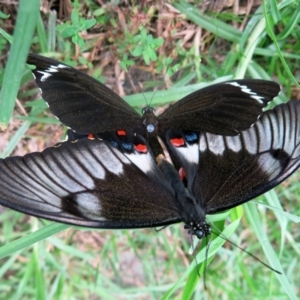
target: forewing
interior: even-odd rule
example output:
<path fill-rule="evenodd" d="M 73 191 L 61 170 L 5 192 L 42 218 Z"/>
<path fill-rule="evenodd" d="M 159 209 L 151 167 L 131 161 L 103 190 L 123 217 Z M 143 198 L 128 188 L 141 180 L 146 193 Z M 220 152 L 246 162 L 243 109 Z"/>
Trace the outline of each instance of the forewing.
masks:
<path fill-rule="evenodd" d="M 278 84 L 270 81 L 246 79 L 248 80 L 242 80 L 230 81 L 209 86 L 193 93 L 187 96 L 174 104 L 159 116 L 160 134 L 162 134 L 169 129 L 190 130 L 190 131 L 207 132 L 222 135 L 237 135 L 239 131 L 248 129 L 251 125 L 255 123 L 263 111 L 268 102 L 278 95 L 280 88 Z"/>
<path fill-rule="evenodd" d="M 64 124 L 78 133 L 95 133 L 120 129 L 135 128 L 141 126 L 141 118 L 136 111 L 113 91 L 95 79 L 71 67 L 54 60 L 34 54 L 29 54 L 27 62 L 29 64 L 35 65 L 36 69 L 32 71 L 35 77 L 36 82 L 42 92 L 42 96 L 49 106 L 51 112 Z"/>
<path fill-rule="evenodd" d="M 236 206 L 254 198 L 268 191 L 280 183 L 294 172 L 300 166 L 300 102 L 296 101 L 290 101 L 289 103 L 283 104 L 276 107 L 272 110 L 265 112 L 260 119 L 252 128 L 242 132 L 239 136 L 229 137 L 220 136 L 202 133 L 199 140 L 200 154 L 200 160 L 197 174 L 193 184 L 193 193 L 207 213 L 212 213 L 224 210 Z"/>
<path fill-rule="evenodd" d="M 104 228 L 130 228 L 149 227 L 165 225 L 180 221 L 179 213 L 174 205 L 174 192 L 155 163 L 150 153 L 143 154 L 134 152 L 126 155 L 108 143 L 98 139 L 91 140 L 83 138 L 75 142 L 65 142 L 55 147 L 48 148 L 40 153 L 31 153 L 21 157 L 11 157 L 0 160 L 0 204 L 31 215 L 65 223 L 82 226 Z"/>

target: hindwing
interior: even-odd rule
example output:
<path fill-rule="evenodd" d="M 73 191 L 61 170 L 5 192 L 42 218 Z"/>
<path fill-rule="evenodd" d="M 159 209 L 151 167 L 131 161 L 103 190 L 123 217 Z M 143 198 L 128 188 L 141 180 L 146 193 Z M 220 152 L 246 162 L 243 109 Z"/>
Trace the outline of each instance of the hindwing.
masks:
<path fill-rule="evenodd" d="M 0 203 L 5 206 L 36 216 L 56 221 L 83 226 L 105 228 L 127 228 L 150 227 L 164 225 L 180 221 L 180 216 L 173 200 L 175 194 L 170 184 L 157 166 L 150 152 L 141 153 L 131 148 L 123 152 L 121 147 L 117 148 L 108 142 L 96 138 L 92 140 L 87 138 L 82 138 L 75 142 L 65 142 L 46 149 L 40 153 L 36 152 L 28 154 L 23 157 L 11 157 L 0 160 Z"/>
<path fill-rule="evenodd" d="M 264 113 L 254 126 L 236 136 L 224 136 L 205 133 L 195 134 L 191 140 L 191 132 L 178 132 L 170 131 L 167 136 L 168 147 L 185 171 L 187 180 L 187 185 L 190 193 L 194 195 L 199 205 L 209 214 L 219 212 L 236 206 L 252 199 L 262 194 L 276 186 L 298 169 L 300 164 L 300 101 L 290 101 Z M 182 139 L 181 146 L 174 146 L 174 136 Z M 196 148 L 200 152 L 196 155 Z"/>

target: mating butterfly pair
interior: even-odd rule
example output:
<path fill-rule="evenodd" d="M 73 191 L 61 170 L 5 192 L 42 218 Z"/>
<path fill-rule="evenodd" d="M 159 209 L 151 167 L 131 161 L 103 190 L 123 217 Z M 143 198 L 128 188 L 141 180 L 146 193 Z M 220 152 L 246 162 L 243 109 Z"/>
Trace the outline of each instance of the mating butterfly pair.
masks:
<path fill-rule="evenodd" d="M 262 108 L 279 93 L 279 86 L 273 82 L 258 80 L 239 80 L 213 85 L 189 95 L 169 108 L 159 117 L 155 116 L 151 107 L 144 108 L 142 117 L 112 91 L 94 79 L 72 68 L 54 60 L 31 54 L 27 62 L 35 65 L 34 76 L 51 111 L 64 123 L 72 129 L 68 131 L 69 140 L 49 148 L 40 153 L 31 153 L 21 157 L 11 157 L 0 160 L 0 204 L 31 215 L 75 225 L 102 228 L 134 228 L 164 226 L 183 221 L 189 233 L 201 238 L 210 234 L 210 227 L 205 220 L 205 216 L 237 206 L 269 190 L 289 176 L 300 166 L 300 103 L 294 100 L 262 113 Z M 172 157 L 175 167 L 162 156 L 152 152 L 149 142 L 158 137 L 162 139 Z M 178 175 L 178 170 L 184 170 L 185 181 Z"/>

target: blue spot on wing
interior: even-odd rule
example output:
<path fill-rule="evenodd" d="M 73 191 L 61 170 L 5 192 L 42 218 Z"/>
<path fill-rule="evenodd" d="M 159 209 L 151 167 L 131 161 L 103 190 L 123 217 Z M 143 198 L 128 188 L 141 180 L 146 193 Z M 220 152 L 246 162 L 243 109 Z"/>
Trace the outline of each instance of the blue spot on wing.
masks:
<path fill-rule="evenodd" d="M 122 145 L 123 149 L 125 149 L 127 151 L 132 151 L 133 149 L 133 144 L 131 143 L 127 143 L 123 142 Z"/>
<path fill-rule="evenodd" d="M 198 134 L 194 132 L 185 132 L 184 135 L 186 142 L 191 143 L 197 142 L 198 138 Z"/>
<path fill-rule="evenodd" d="M 112 140 L 110 142 L 113 147 L 118 148 L 119 148 L 118 145 L 118 143 L 116 141 Z"/>

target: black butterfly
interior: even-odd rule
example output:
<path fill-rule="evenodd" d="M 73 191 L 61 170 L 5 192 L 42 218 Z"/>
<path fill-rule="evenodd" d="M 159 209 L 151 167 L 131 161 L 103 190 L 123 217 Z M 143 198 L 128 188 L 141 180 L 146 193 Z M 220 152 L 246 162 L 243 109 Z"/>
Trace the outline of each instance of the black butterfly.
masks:
<path fill-rule="evenodd" d="M 242 80 L 230 81 L 210 86 L 195 92 L 187 96 L 173 105 L 156 118 L 151 107 L 144 107 L 142 117 L 121 98 L 110 89 L 91 77 L 75 69 L 60 62 L 34 54 L 30 54 L 27 62 L 36 66 L 36 69 L 32 71 L 35 76 L 36 82 L 42 91 L 42 96 L 49 106 L 51 111 L 64 124 L 76 132 L 84 134 L 121 130 L 131 130 L 146 137 L 150 135 L 165 137 L 166 131 L 170 129 L 187 130 L 226 135 L 237 135 L 240 130 L 248 129 L 262 113 L 262 109 L 279 93 L 280 89 L 279 85 L 273 82 L 262 80 Z"/>
<path fill-rule="evenodd" d="M 82 226 L 102 228 L 134 228 L 164 226 L 178 222 L 184 222 L 189 233 L 201 238 L 210 234 L 210 228 L 205 219 L 206 215 L 222 211 L 239 205 L 271 189 L 293 173 L 300 166 L 300 101 L 290 101 L 264 113 L 254 126 L 236 136 L 223 136 L 192 131 L 170 130 L 165 134 L 169 149 L 184 170 L 186 182 L 182 181 L 176 169 L 161 154 L 156 161 L 145 139 L 141 135 L 121 132 L 109 132 L 64 142 L 41 152 L 30 153 L 22 157 L 10 157 L 0 160 L 0 204 L 31 215 L 57 221 Z"/>

